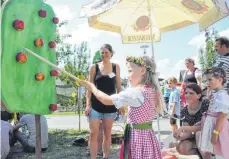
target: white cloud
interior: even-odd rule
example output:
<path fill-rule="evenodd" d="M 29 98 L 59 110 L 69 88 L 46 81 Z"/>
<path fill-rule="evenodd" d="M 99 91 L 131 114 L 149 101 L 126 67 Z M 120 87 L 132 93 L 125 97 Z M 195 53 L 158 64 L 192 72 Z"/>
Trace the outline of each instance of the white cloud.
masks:
<path fill-rule="evenodd" d="M 180 60 L 174 65 L 173 65 L 171 60 L 169 59 L 162 59 L 164 60 L 160 60 L 157 62 L 158 68 L 158 72 L 160 72 L 160 77 L 166 79 L 168 79 L 170 77 L 174 77 L 178 78 L 180 71 L 185 69 L 184 60 Z"/>
<path fill-rule="evenodd" d="M 204 44 L 205 42 L 205 33 L 201 33 L 201 34 L 194 37 L 190 40 L 188 44 L 191 45 L 195 45 L 200 46 Z"/>
<path fill-rule="evenodd" d="M 188 44 L 191 45 L 193 45 L 199 47 L 205 44 L 205 32 L 201 33 L 199 35 L 195 36 L 190 40 Z M 219 33 L 220 36 L 225 36 L 229 37 L 229 28 L 227 28 L 227 29 L 220 32 Z"/>
<path fill-rule="evenodd" d="M 160 77 L 165 78 L 167 78 L 168 74 L 168 68 L 171 68 L 172 67 L 170 59 L 165 59 L 157 61 L 157 73 L 158 71 L 160 73 Z"/>
<path fill-rule="evenodd" d="M 220 36 L 225 36 L 229 38 L 229 28 L 227 28 L 227 29 L 219 33 Z"/>
<path fill-rule="evenodd" d="M 101 34 L 106 34 L 112 36 L 117 37 L 120 35 L 115 33 L 110 32 L 102 31 L 89 27 L 87 23 L 81 23 L 83 24 L 79 24 L 76 28 L 76 29 L 71 32 L 73 33 L 68 33 L 72 35 L 73 36 L 66 41 L 72 44 L 78 44 L 82 42 L 83 41 L 91 42 L 94 39 L 100 36 L 102 37 Z"/>
<path fill-rule="evenodd" d="M 73 18 L 72 14 L 73 16 L 73 14 L 70 9 L 69 6 L 65 5 L 52 5 L 55 13 L 58 18 L 59 18 L 60 22 L 67 21 L 71 21 Z M 67 27 L 69 26 L 65 25 L 63 26 L 59 28 L 58 27 L 58 31 L 61 35 L 68 34 L 68 30 Z"/>
<path fill-rule="evenodd" d="M 60 5 L 56 6 L 53 6 L 53 8 L 57 17 L 58 17 L 60 21 L 67 21 L 65 20 L 69 21 L 73 19 L 72 12 L 71 12 L 69 7 L 65 5 Z"/>
<path fill-rule="evenodd" d="M 98 32 L 94 29 L 89 27 L 88 24 L 84 23 L 83 24 L 79 24 L 73 32 L 71 33 L 72 37 L 73 38 L 69 38 L 68 42 L 72 44 L 77 44 L 83 41 L 87 41 L 89 42 L 94 38 L 98 37 L 99 36 L 99 32 Z"/>
<path fill-rule="evenodd" d="M 176 62 L 178 63 L 173 64 L 171 60 L 169 59 L 162 59 L 164 60 L 159 60 L 157 63 L 158 69 L 157 69 L 160 73 L 160 77 L 163 78 L 167 79 L 171 77 L 174 77 L 179 78 L 180 71 L 182 70 L 186 70 L 185 61 L 184 63 L 185 59 L 183 59 Z M 200 68 L 200 66 L 198 62 L 198 56 L 193 56 L 189 58 L 192 58 L 195 62 L 196 63 L 195 67 Z"/>

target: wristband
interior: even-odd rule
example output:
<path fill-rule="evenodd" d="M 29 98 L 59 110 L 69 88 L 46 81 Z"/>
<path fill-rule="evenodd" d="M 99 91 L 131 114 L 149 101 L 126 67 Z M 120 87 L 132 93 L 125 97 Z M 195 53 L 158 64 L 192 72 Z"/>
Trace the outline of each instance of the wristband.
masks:
<path fill-rule="evenodd" d="M 219 131 L 215 130 L 212 132 L 216 135 L 219 135 Z"/>

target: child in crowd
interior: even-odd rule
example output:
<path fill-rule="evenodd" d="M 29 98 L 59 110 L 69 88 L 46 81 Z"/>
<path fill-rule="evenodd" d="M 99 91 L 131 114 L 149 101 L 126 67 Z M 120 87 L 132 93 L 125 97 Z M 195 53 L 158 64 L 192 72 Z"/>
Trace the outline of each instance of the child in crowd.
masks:
<path fill-rule="evenodd" d="M 210 90 L 211 90 L 210 101 L 210 105 L 207 113 L 204 114 L 202 118 L 202 127 L 201 132 L 199 138 L 199 142 L 198 146 L 204 159 L 211 159 L 212 154 L 213 154 L 225 157 L 223 158 L 225 159 L 229 158 L 229 153 L 228 149 L 229 145 L 229 123 L 226 117 L 229 112 L 229 96 L 225 90 L 223 89 L 223 85 L 226 81 L 226 75 L 225 71 L 221 68 L 217 67 L 213 67 L 212 69 L 208 69 L 205 73 L 207 81 L 207 85 Z"/>
<path fill-rule="evenodd" d="M 169 101 L 171 90 L 171 88 L 169 86 L 167 80 L 164 87 L 164 98 L 166 105 L 166 112 L 164 113 L 168 113 L 168 107 Z"/>
<path fill-rule="evenodd" d="M 107 106 L 114 105 L 118 109 L 123 106 L 128 105 L 128 114 L 127 125 L 125 131 L 123 149 L 120 154 L 120 158 L 130 159 L 162 159 L 160 147 L 158 141 L 152 128 L 152 121 L 156 113 L 159 112 L 164 105 L 164 102 L 159 83 L 158 78 L 156 74 L 156 65 L 154 60 L 148 57 L 132 57 L 127 58 L 128 75 L 128 79 L 131 84 L 132 88 L 129 88 L 122 92 L 110 96 L 102 92 L 95 87 L 94 84 L 86 81 L 79 81 L 83 85 L 96 96 L 97 99 Z"/>
<path fill-rule="evenodd" d="M 170 94 L 169 103 L 168 107 L 170 116 L 170 123 L 172 127 L 172 132 L 174 133 L 177 129 L 176 117 L 177 118 L 181 117 L 180 116 L 180 107 L 181 109 L 180 102 L 180 93 L 178 89 L 176 87 L 177 83 L 177 79 L 174 77 L 172 77 L 168 79 L 168 83 L 171 90 Z"/>

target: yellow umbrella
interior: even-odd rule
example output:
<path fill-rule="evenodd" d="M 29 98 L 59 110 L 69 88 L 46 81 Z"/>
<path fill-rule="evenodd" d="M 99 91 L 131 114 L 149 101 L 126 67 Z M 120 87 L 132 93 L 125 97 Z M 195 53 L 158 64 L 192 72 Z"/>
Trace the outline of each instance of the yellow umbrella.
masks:
<path fill-rule="evenodd" d="M 114 32 L 121 34 L 123 44 L 124 43 L 140 43 L 155 42 L 160 41 L 160 33 L 174 30 L 191 25 L 196 23 L 200 24 L 200 31 L 204 30 L 207 27 L 228 15 L 229 12 L 226 6 L 226 2 L 220 1 L 221 2 L 220 6 L 215 4 L 217 0 L 123 0 L 116 4 L 109 10 L 97 15 L 89 17 L 88 20 L 89 26 L 98 29 L 107 31 Z M 219 7 L 223 8 L 221 11 Z"/>

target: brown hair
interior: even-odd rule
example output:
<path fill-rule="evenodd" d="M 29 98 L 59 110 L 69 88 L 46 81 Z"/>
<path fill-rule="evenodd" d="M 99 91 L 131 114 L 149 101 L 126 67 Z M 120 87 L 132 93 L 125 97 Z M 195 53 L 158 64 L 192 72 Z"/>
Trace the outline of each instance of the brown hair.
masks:
<path fill-rule="evenodd" d="M 103 44 L 101 48 L 99 49 L 105 48 L 109 50 L 111 53 L 113 57 L 114 51 L 111 45 L 109 44 Z"/>
<path fill-rule="evenodd" d="M 194 65 L 195 65 L 195 61 L 193 59 L 189 58 L 185 59 L 185 61 L 186 61 L 193 64 Z"/>
<path fill-rule="evenodd" d="M 185 89 L 185 92 L 187 88 L 190 89 L 196 93 L 197 95 L 201 94 L 201 98 L 200 96 L 199 101 L 202 101 L 202 89 L 195 83 L 191 83 L 187 84 L 187 85 Z"/>

